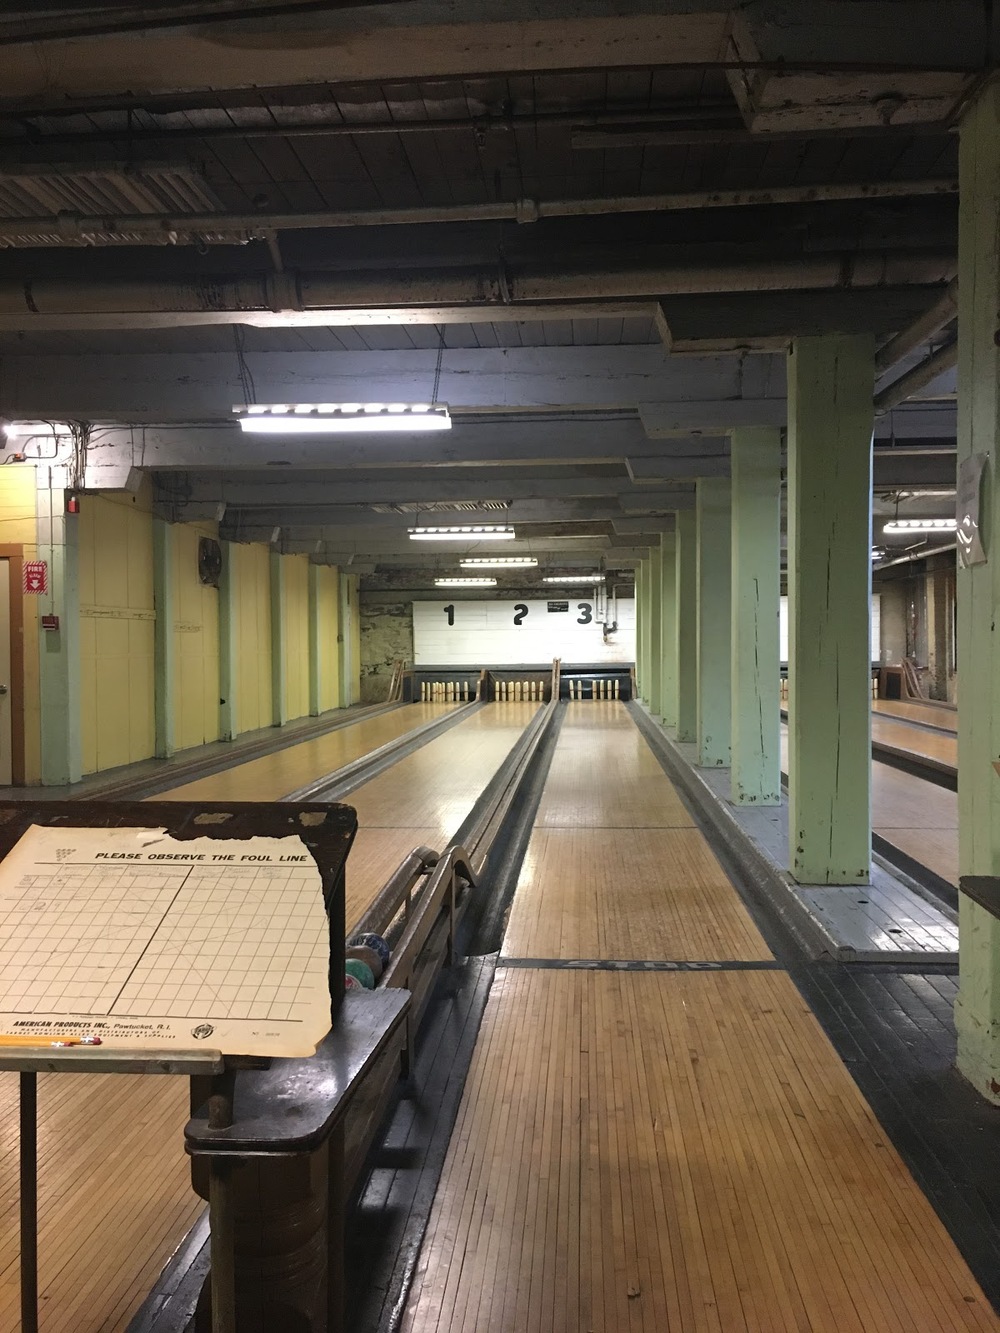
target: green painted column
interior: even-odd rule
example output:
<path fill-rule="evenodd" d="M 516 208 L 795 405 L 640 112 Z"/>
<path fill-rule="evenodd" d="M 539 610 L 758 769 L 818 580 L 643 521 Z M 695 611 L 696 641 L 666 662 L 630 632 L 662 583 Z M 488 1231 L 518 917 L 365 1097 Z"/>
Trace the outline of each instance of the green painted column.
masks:
<path fill-rule="evenodd" d="M 698 479 L 696 499 L 698 604 L 697 635 L 698 764 L 707 767 L 726 767 L 730 764 L 731 701 L 731 484 L 728 478 Z"/>
<path fill-rule="evenodd" d="M 648 584 L 647 609 L 649 631 L 648 640 L 647 676 L 649 682 L 648 701 L 651 714 L 659 719 L 661 712 L 661 653 L 660 646 L 661 624 L 661 565 L 659 547 L 651 549 L 647 563 Z"/>
<path fill-rule="evenodd" d="M 287 720 L 285 693 L 286 673 L 285 668 L 286 644 L 285 621 L 285 585 L 283 559 L 280 553 L 272 551 L 270 555 L 271 649 L 272 705 L 273 725 L 282 726 Z"/>
<path fill-rule="evenodd" d="M 868 883 L 870 873 L 871 841 L 870 675 L 871 515 L 874 343 L 868 335 L 829 335 L 794 340 L 788 361 L 789 803 L 790 870 L 798 882 L 814 884 Z"/>
<path fill-rule="evenodd" d="M 238 675 L 237 654 L 238 584 L 236 544 L 227 542 L 222 542 L 223 559 L 219 588 L 219 651 L 220 673 L 220 739 L 233 740 L 238 733 L 237 705 Z"/>
<path fill-rule="evenodd" d="M 173 526 L 162 519 L 153 517 L 153 577 L 155 618 L 154 631 L 154 697 L 155 755 L 159 758 L 168 758 L 175 752 L 174 723 L 176 710 L 175 687 L 175 604 L 173 546 Z"/>
<path fill-rule="evenodd" d="M 677 639 L 676 606 L 676 533 L 664 533 L 661 538 L 660 565 L 660 715 L 665 726 L 674 727 L 677 721 Z"/>
<path fill-rule="evenodd" d="M 43 785 L 65 785 L 80 781 L 82 774 L 80 671 L 80 618 L 78 538 L 78 516 L 63 514 L 64 499 L 61 481 L 53 488 L 38 489 L 38 558 L 48 563 L 49 593 L 44 599 L 43 613 L 57 615 L 60 627 L 54 631 L 40 631 L 41 781 Z M 39 482 L 50 470 L 39 468 Z"/>
<path fill-rule="evenodd" d="M 675 574 L 677 693 L 676 737 L 679 742 L 697 741 L 698 725 L 698 677 L 697 654 L 698 615 L 697 548 L 697 523 L 695 510 L 683 510 L 676 514 Z"/>
<path fill-rule="evenodd" d="M 1000 355 L 996 337 L 1000 307 L 1000 239 L 996 228 L 1000 209 L 1000 84 L 993 80 L 972 101 L 960 125 L 958 463 L 974 454 L 990 455 L 982 488 L 981 537 L 988 561 L 957 572 L 959 694 L 958 733 L 959 875 L 1000 877 L 1000 777 L 993 765 L 1000 760 L 1000 649 L 994 627 L 1000 617 Z M 1000 1105 L 1000 920 L 960 892 L 960 980 L 955 1016 L 958 1038 L 957 1067 L 985 1098 Z"/>
<path fill-rule="evenodd" d="M 309 691 L 309 710 L 311 716 L 318 716 L 320 712 L 320 680 L 321 670 L 319 624 L 320 612 L 319 567 L 310 563 L 308 570 Z"/>
<path fill-rule="evenodd" d="M 642 673 L 640 691 L 641 700 L 649 707 L 651 698 L 651 609 L 650 605 L 651 579 L 650 561 L 647 555 L 641 560 L 642 576 L 642 597 L 641 602 L 642 612 L 641 649 Z"/>
<path fill-rule="evenodd" d="M 637 693 L 637 697 L 641 699 L 643 683 L 642 639 L 643 629 L 643 568 L 641 559 L 636 565 L 634 570 L 635 588 L 636 647 L 635 652 L 635 669 Z"/>
<path fill-rule="evenodd" d="M 731 697 L 732 726 L 731 797 L 739 805 L 780 805 L 780 669 L 779 652 L 781 432 L 772 428 L 747 428 L 734 431 L 731 440 L 732 474 L 732 558 Z"/>

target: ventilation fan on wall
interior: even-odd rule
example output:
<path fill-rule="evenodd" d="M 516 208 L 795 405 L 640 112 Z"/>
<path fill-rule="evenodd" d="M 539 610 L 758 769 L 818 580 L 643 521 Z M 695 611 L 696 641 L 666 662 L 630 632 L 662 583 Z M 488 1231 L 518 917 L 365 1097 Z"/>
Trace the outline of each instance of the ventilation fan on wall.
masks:
<path fill-rule="evenodd" d="M 220 543 L 212 538 L 203 537 L 199 540 L 198 559 L 199 577 L 201 584 L 218 588 L 222 570 L 222 551 Z"/>

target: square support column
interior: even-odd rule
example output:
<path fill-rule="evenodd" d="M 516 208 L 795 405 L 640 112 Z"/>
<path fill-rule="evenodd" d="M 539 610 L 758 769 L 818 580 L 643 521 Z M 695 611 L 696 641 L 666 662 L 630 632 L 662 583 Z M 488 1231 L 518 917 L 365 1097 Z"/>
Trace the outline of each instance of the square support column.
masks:
<path fill-rule="evenodd" d="M 677 721 L 677 637 L 676 614 L 676 533 L 664 533 L 661 538 L 660 561 L 660 715 L 665 726 L 674 727 Z"/>
<path fill-rule="evenodd" d="M 698 607 L 697 554 L 697 526 L 695 510 L 682 510 L 676 514 L 675 587 L 676 621 L 675 654 L 677 665 L 677 702 L 676 735 L 678 741 L 691 742 L 697 740 L 698 724 L 698 673 L 697 660 Z"/>
<path fill-rule="evenodd" d="M 59 629 L 52 631 L 41 630 L 39 651 L 41 734 L 41 784 L 57 786 L 78 782 L 82 776 L 80 628 L 78 516 L 65 514 L 62 469 L 39 468 L 37 502 L 38 556 L 49 563 L 49 594 L 44 600 L 44 613 L 58 616 Z"/>
<path fill-rule="evenodd" d="M 320 698 L 321 660 L 320 629 L 320 596 L 319 567 L 311 563 L 308 568 L 308 624 L 309 646 L 309 716 L 317 716 L 321 713 Z"/>
<path fill-rule="evenodd" d="M 648 555 L 641 560 L 642 582 L 641 609 L 642 617 L 640 637 L 640 656 L 641 664 L 640 697 L 649 707 L 651 698 L 651 650 L 652 646 L 651 623 L 651 574 L 650 561 Z"/>
<path fill-rule="evenodd" d="M 731 484 L 728 478 L 698 479 L 696 502 L 698 609 L 697 658 L 698 696 L 698 764 L 707 767 L 725 767 L 730 764 L 731 722 Z"/>
<path fill-rule="evenodd" d="M 223 559 L 219 587 L 219 652 L 220 674 L 220 740 L 233 740 L 238 733 L 237 710 L 238 678 L 237 645 L 236 641 L 238 616 L 237 587 L 238 578 L 236 548 L 233 543 L 222 542 Z"/>
<path fill-rule="evenodd" d="M 175 752 L 174 721 L 176 714 L 175 681 L 175 613 L 173 526 L 162 519 L 153 517 L 153 579 L 155 612 L 154 635 L 154 697 L 155 755 L 159 758 L 168 758 Z"/>
<path fill-rule="evenodd" d="M 731 797 L 739 805 L 780 805 L 780 670 L 779 651 L 781 432 L 773 428 L 747 428 L 734 431 L 731 438 L 732 478 L 732 563 L 731 698 L 732 726 Z"/>
<path fill-rule="evenodd" d="M 791 872 L 800 883 L 833 885 L 868 883 L 871 857 L 871 517 L 874 345 L 869 335 L 828 335 L 794 340 L 788 363 L 789 829 Z"/>
<path fill-rule="evenodd" d="M 643 698 L 643 623 L 644 619 L 643 594 L 643 561 L 640 560 L 636 567 L 636 698 Z"/>
<path fill-rule="evenodd" d="M 646 672 L 649 684 L 648 701 L 651 714 L 658 718 L 661 713 L 661 656 L 660 645 L 661 623 L 661 569 L 659 548 L 652 548 L 646 564 L 648 579 L 648 593 L 646 599 L 648 622 L 648 652 Z"/>
<path fill-rule="evenodd" d="M 996 226 L 1000 208 L 1000 83 L 994 80 L 985 86 L 967 109 L 960 128 L 958 462 L 978 453 L 990 455 L 983 482 L 980 532 L 988 563 L 957 570 L 959 694 L 958 739 L 959 876 L 1000 877 L 1000 777 L 993 765 L 1000 760 L 1000 649 L 994 627 L 1000 617 L 1000 352 L 996 338 L 1000 305 L 1000 245 Z M 958 1068 L 985 1098 L 1000 1105 L 1000 919 L 962 892 L 959 896 L 959 993 L 955 1008 Z"/>

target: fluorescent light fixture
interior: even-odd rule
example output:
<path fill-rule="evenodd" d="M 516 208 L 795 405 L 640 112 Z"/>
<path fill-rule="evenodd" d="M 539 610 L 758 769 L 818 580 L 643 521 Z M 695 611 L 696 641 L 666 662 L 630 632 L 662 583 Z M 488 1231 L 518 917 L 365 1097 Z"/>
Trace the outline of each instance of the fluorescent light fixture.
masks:
<path fill-rule="evenodd" d="M 393 402 L 389 403 L 252 404 L 235 406 L 233 410 L 243 431 L 274 434 L 299 433 L 333 434 L 344 433 L 411 433 L 449 430 L 452 425 L 448 406 L 439 404 Z"/>
<path fill-rule="evenodd" d="M 915 532 L 952 532 L 956 530 L 957 523 L 955 518 L 921 518 L 917 519 L 894 519 L 886 522 L 883 526 L 883 533 L 902 533 L 907 534 Z"/>
<path fill-rule="evenodd" d="M 538 560 L 533 557 L 513 557 L 500 556 L 496 557 L 472 557 L 460 559 L 461 568 L 476 568 L 480 567 L 499 568 L 524 568 L 537 566 Z"/>
<path fill-rule="evenodd" d="M 563 584 L 582 583 L 595 584 L 603 581 L 605 575 L 598 573 L 594 574 L 584 574 L 561 576 L 547 576 L 543 577 L 542 582 L 549 584 Z"/>
<path fill-rule="evenodd" d="M 453 578 L 435 578 L 435 586 L 442 587 L 492 587 L 497 585 L 497 580 L 493 578 L 481 577 L 457 577 Z"/>
<path fill-rule="evenodd" d="M 409 539 L 416 540 L 439 541 L 489 541 L 514 539 L 516 535 L 514 529 L 504 524 L 478 524 L 474 525 L 426 526 L 408 528 Z"/>

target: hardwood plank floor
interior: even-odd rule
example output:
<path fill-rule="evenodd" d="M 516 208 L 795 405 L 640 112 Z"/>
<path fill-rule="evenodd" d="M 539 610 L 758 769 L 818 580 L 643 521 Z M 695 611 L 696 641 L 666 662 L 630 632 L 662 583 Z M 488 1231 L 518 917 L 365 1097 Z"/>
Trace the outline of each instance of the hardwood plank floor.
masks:
<path fill-rule="evenodd" d="M 957 710 L 929 703 L 922 703 L 915 701 L 874 700 L 872 704 L 873 712 L 910 720 L 954 732 L 957 728 Z"/>
<path fill-rule="evenodd" d="M 727 1333 L 799 1330 L 820 1333 L 940 1333 L 1000 1329 L 999 1320 L 790 979 L 781 972 L 621 973 L 510 968 L 497 972 L 403 1324 L 404 1333 L 619 1333 Z"/>
<path fill-rule="evenodd" d="M 39 1077 L 39 1162 L 40 1326 L 43 1333 L 119 1333 L 205 1205 L 192 1191 L 182 1133 L 187 1117 L 188 1082 L 186 1078 L 64 1074 Z M 0 1328 L 13 1331 L 18 1325 L 18 1192 L 17 1074 L 3 1073 L 0 1084 Z"/>
<path fill-rule="evenodd" d="M 550 958 L 692 960 L 766 959 L 773 956 L 698 829 L 612 829 L 576 828 L 536 828 L 524 861 L 501 953 L 511 957 Z"/>
<path fill-rule="evenodd" d="M 165 799 L 190 801 L 254 801 L 277 800 L 323 775 L 358 759 L 385 744 L 453 710 L 455 705 L 422 703 L 407 706 L 328 733 L 319 737 L 172 789 L 163 795 Z"/>

